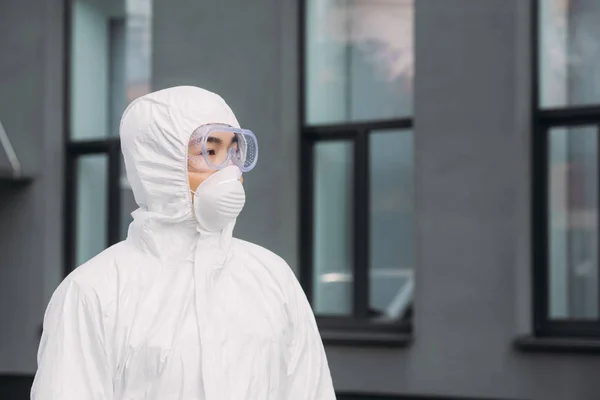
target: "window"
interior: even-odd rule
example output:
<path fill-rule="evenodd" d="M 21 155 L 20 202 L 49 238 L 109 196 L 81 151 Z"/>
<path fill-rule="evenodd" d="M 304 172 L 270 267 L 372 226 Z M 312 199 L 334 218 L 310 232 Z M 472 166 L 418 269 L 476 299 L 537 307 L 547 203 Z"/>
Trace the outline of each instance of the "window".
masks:
<path fill-rule="evenodd" d="M 600 26 L 597 22 L 600 18 L 600 2 L 586 1 L 538 0 L 535 13 L 534 90 L 534 133 L 533 146 L 535 187 L 533 192 L 534 276 L 535 334 L 541 336 L 600 337 L 600 309 L 598 262 L 599 181 L 600 83 Z"/>
<path fill-rule="evenodd" d="M 118 134 L 120 118 L 127 104 L 135 98 L 150 91 L 151 13 L 151 0 L 122 0 L 107 2 L 96 0 L 70 0 L 69 45 L 70 62 L 67 68 L 68 89 L 66 106 L 69 126 L 67 142 L 66 187 L 66 273 L 88 260 L 107 247 L 125 238 L 131 214 L 136 205 L 124 174 Z"/>
<path fill-rule="evenodd" d="M 302 3 L 302 86 L 301 169 L 302 173 L 301 280 L 314 309 L 325 340 L 339 338 L 374 340 L 401 336 L 396 334 L 409 333 L 414 283 L 413 236 L 413 135 L 412 130 L 413 84 L 413 0 L 309 0 Z"/>

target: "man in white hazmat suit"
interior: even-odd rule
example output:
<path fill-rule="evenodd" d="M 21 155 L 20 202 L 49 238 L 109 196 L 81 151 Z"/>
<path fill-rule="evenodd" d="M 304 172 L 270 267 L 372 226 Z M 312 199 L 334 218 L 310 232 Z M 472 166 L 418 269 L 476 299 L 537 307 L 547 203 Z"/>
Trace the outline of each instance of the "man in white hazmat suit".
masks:
<path fill-rule="evenodd" d="M 43 334 L 38 354 L 38 369 L 31 392 L 32 400 L 335 400 L 328 364 L 314 317 L 304 294 L 293 273 L 282 259 L 261 247 L 232 238 L 232 231 L 245 200 L 240 174 L 253 168 L 258 155 L 258 145 L 252 132 L 240 128 L 235 116 L 222 98 L 215 94 L 196 87 L 175 87 L 146 95 L 134 101 L 123 114 L 120 132 L 127 173 L 138 206 L 126 240 L 109 248 L 71 273 L 56 290 L 46 311 Z"/>

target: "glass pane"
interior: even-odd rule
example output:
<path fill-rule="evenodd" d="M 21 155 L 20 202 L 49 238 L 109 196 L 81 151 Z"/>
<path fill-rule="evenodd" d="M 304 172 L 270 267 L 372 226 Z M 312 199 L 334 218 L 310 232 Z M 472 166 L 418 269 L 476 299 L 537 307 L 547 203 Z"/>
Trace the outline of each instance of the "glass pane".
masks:
<path fill-rule="evenodd" d="M 314 294 L 313 304 L 315 311 L 320 314 L 350 314 L 352 310 L 352 289 L 353 279 L 352 275 L 353 249 L 352 243 L 353 237 L 352 230 L 353 220 L 352 214 L 353 202 L 353 145 L 349 142 L 321 142 L 316 145 L 315 150 L 314 222 Z"/>
<path fill-rule="evenodd" d="M 540 0 L 539 22 L 540 26 L 539 38 L 540 48 L 539 72 L 540 76 L 540 99 L 542 107 L 561 107 L 571 105 L 579 106 L 583 105 L 600 104 L 600 38 L 600 2 L 595 0 L 586 1 Z"/>
<path fill-rule="evenodd" d="M 93 2 L 82 0 L 74 0 L 72 4 L 71 62 L 70 69 L 71 91 L 71 133 L 73 139 L 94 139 L 117 135 L 121 116 L 127 104 L 133 99 L 150 91 L 151 35 L 151 8 L 152 0 L 119 0 L 108 2 Z"/>
<path fill-rule="evenodd" d="M 395 130 L 372 133 L 370 137 L 370 305 L 370 314 L 382 318 L 397 319 L 406 316 L 412 304 L 414 286 L 413 235 L 414 213 L 414 185 L 413 132 Z"/>
<path fill-rule="evenodd" d="M 307 5 L 306 30 L 306 107 L 308 124 L 318 124 L 411 116 L 413 105 L 413 94 L 412 87 L 414 71 L 413 28 L 414 0 L 379 0 L 372 1 L 350 0 L 308 0 Z"/>
<path fill-rule="evenodd" d="M 567 129 L 554 129 L 550 130 L 549 171 L 549 285 L 549 312 L 551 318 L 598 319 L 598 205 L 598 139 L 596 126 Z"/>
<path fill-rule="evenodd" d="M 99 253 L 107 247 L 107 202 L 108 180 L 107 170 L 108 166 L 108 155 L 104 154 L 81 156 L 77 161 L 77 193 L 76 216 L 77 220 L 76 227 L 76 265 L 80 265 Z"/>

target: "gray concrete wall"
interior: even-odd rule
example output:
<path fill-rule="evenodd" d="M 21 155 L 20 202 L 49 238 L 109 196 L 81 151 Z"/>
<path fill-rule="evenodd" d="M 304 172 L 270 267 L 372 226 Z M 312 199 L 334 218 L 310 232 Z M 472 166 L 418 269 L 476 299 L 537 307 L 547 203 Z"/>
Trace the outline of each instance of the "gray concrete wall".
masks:
<path fill-rule="evenodd" d="M 44 309 L 52 292 L 60 281 L 62 268 L 63 144 L 62 106 L 63 76 L 63 0 L 23 0 L 18 2 L 0 2 L 0 117 L 15 147 L 16 152 L 23 160 L 28 172 L 34 173 L 33 183 L 17 185 L 0 181 L 0 373 L 34 373 L 36 365 L 35 359 Z"/>
<path fill-rule="evenodd" d="M 298 64 L 296 48 L 297 6 L 294 0 L 255 0 L 251 1 L 223 0 L 216 2 L 189 0 L 154 0 L 153 51 L 153 90 L 178 85 L 195 85 L 219 93 L 231 106 L 243 127 L 253 130 L 259 139 L 261 158 L 256 169 L 245 176 L 247 202 L 236 229 L 235 235 L 274 250 L 296 268 L 298 234 L 297 221 L 298 208 L 297 139 L 298 132 L 297 107 L 298 92 L 296 87 Z"/>

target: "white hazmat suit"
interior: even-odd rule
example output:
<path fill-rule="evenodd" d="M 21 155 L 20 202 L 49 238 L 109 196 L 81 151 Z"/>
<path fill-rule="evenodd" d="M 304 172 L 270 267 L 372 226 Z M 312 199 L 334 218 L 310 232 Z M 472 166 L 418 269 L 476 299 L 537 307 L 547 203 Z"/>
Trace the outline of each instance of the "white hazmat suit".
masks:
<path fill-rule="evenodd" d="M 139 207 L 130 226 L 127 239 L 109 248 L 71 273 L 56 290 L 46 311 L 43 333 L 38 354 L 38 367 L 31 393 L 32 400 L 327 400 L 335 397 L 324 350 L 312 311 L 294 274 L 281 258 L 261 247 L 232 238 L 233 226 L 245 199 L 237 167 L 227 167 L 212 175 L 196 189 L 189 187 L 187 167 L 188 142 L 193 131 L 203 125 L 217 123 L 239 128 L 236 118 L 222 98 L 215 94 L 196 87 L 176 87 L 149 94 L 134 101 L 123 114 L 120 133 L 127 174 Z"/>

